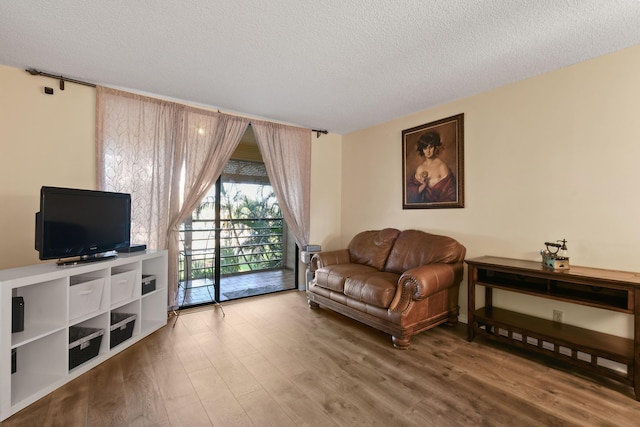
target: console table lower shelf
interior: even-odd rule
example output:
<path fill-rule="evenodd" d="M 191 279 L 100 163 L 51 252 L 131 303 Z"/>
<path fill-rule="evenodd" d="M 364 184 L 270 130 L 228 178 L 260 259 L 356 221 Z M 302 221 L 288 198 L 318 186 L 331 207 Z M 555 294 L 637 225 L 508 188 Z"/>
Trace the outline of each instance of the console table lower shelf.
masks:
<path fill-rule="evenodd" d="M 486 309 L 483 307 L 475 312 L 473 328 L 478 335 L 487 337 L 493 340 L 509 344 L 566 362 L 633 386 L 634 354 L 632 340 L 543 319 L 499 308 Z"/>
<path fill-rule="evenodd" d="M 640 273 L 572 266 L 570 270 L 557 271 L 546 268 L 539 262 L 487 256 L 466 260 L 468 267 L 468 340 L 472 341 L 476 335 L 538 353 L 569 364 L 579 370 L 610 378 L 633 387 L 636 400 L 640 400 Z M 626 338 L 553 321 L 493 306 L 493 290 L 502 292 L 523 294 L 621 313 L 633 316 L 633 337 Z M 476 307 L 476 287 L 484 289 L 485 307 Z"/>

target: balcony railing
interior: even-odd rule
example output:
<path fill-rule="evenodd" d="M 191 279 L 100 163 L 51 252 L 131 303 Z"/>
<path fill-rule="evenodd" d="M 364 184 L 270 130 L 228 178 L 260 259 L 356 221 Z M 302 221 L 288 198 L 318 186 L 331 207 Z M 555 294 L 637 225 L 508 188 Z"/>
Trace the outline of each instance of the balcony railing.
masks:
<path fill-rule="evenodd" d="M 255 218 L 251 219 L 220 219 L 220 228 L 216 230 L 214 221 L 193 219 L 182 227 L 180 234 L 180 252 L 179 277 L 180 281 L 189 282 L 199 279 L 208 279 L 213 280 L 215 271 L 216 250 L 220 251 L 220 275 L 226 275 L 271 270 L 284 267 L 284 261 L 286 257 L 285 226 L 283 218 Z M 219 247 L 215 242 L 219 233 Z"/>

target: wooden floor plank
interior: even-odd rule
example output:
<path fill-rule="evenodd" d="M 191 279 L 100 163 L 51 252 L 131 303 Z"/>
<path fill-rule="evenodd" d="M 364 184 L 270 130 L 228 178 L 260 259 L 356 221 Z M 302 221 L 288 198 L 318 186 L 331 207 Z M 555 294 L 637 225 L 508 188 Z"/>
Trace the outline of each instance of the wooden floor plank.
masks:
<path fill-rule="evenodd" d="M 263 389 L 259 389 L 243 395 L 237 399 L 253 423 L 257 427 L 267 426 L 280 427 L 295 427 L 294 423 L 277 403 L 273 400 L 272 396 Z"/>
<path fill-rule="evenodd" d="M 311 425 L 336 426 L 336 424 L 321 407 L 311 400 L 298 389 L 282 372 L 277 369 L 261 354 L 255 354 L 241 359 L 241 361 L 250 373 L 256 378 L 263 388 L 296 425 Z"/>
<path fill-rule="evenodd" d="M 292 378 L 293 383 L 312 401 L 321 406 L 324 412 L 328 414 L 339 426 L 369 426 L 376 425 L 382 421 L 377 419 L 355 403 L 351 398 L 347 397 L 349 393 L 343 389 L 343 385 L 337 383 L 334 379 L 316 372 L 307 371 Z M 354 387 L 350 391 L 355 392 L 360 391 Z"/>
<path fill-rule="evenodd" d="M 128 423 L 126 414 L 127 410 L 124 388 L 124 382 L 121 367 L 121 357 L 115 357 L 110 362 L 99 365 L 88 372 L 89 376 L 88 380 L 92 385 L 88 389 L 88 400 L 87 425 L 93 426 L 112 425 L 125 425 Z"/>
<path fill-rule="evenodd" d="M 18 427 L 49 426 L 56 425 L 48 422 L 48 413 L 51 407 L 51 394 L 40 399 L 11 417 L 0 423 L 0 426 L 5 427 Z"/>
<path fill-rule="evenodd" d="M 254 427 L 254 424 L 246 413 L 244 409 L 233 395 L 230 393 L 225 396 L 220 396 L 215 399 L 207 399 L 202 402 L 206 412 L 213 425 L 217 427 Z"/>
<path fill-rule="evenodd" d="M 120 354 L 116 357 L 126 357 L 125 363 L 121 363 L 123 374 L 125 399 L 127 403 L 127 420 L 131 426 L 153 426 L 168 422 L 168 415 L 165 408 L 152 364 L 145 347 L 142 343 L 136 343 L 126 355 Z"/>
<path fill-rule="evenodd" d="M 48 412 L 46 416 L 46 424 L 52 426 L 79 425 L 85 425 L 87 422 L 88 408 L 89 404 L 88 397 L 88 391 L 90 386 L 88 376 L 82 376 L 72 381 L 66 386 L 54 391 L 50 396 L 51 397 Z"/>
<path fill-rule="evenodd" d="M 209 417 L 207 412 L 202 403 L 196 396 L 183 395 L 169 400 L 165 400 L 165 405 L 168 415 L 171 427 L 192 427 L 196 426 L 201 427 L 208 427 L 213 425 Z"/>

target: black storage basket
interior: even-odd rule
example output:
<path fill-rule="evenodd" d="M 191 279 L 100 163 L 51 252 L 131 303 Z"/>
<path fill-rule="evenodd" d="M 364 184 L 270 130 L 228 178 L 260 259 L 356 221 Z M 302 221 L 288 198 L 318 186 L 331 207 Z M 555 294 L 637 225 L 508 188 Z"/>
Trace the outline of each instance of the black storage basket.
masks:
<path fill-rule="evenodd" d="M 69 329 L 69 370 L 70 370 L 84 363 L 97 356 L 99 352 L 104 330 L 99 328 L 94 328 L 71 326 Z"/>
<path fill-rule="evenodd" d="M 143 275 L 142 278 L 142 289 L 141 291 L 142 295 L 143 295 L 150 292 L 155 290 L 156 288 L 156 276 L 154 275 Z"/>
<path fill-rule="evenodd" d="M 136 318 L 136 314 L 132 314 L 113 312 L 111 313 L 110 342 L 110 349 L 120 344 L 126 340 L 132 337 L 134 327 Z"/>

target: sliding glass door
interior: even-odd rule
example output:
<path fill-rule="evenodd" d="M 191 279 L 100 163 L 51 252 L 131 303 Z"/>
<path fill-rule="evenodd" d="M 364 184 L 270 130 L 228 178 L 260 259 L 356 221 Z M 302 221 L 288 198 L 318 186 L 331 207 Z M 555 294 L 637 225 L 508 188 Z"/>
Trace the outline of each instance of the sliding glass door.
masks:
<path fill-rule="evenodd" d="M 295 241 L 288 231 L 278 203 L 268 179 L 263 164 L 254 162 L 231 160 L 214 188 L 182 226 L 181 232 L 180 285 L 179 305 L 183 307 L 223 301 L 283 290 L 297 288 L 296 280 L 297 256 Z"/>

